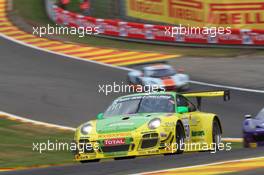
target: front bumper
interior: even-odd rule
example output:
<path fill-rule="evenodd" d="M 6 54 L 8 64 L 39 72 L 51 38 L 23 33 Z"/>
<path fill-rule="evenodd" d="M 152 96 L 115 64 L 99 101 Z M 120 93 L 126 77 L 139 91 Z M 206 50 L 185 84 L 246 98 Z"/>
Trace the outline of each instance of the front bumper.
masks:
<path fill-rule="evenodd" d="M 158 154 L 171 153 L 171 150 L 166 149 L 166 145 L 173 142 L 174 137 L 172 133 L 167 134 L 163 133 L 153 132 L 143 132 L 138 135 L 133 135 L 133 133 L 123 133 L 117 134 L 121 136 L 114 136 L 114 138 L 111 134 L 103 135 L 98 135 L 97 138 L 81 138 L 76 142 L 81 143 L 88 143 L 93 146 L 92 149 L 86 150 L 82 148 L 75 152 L 75 159 L 78 161 L 86 160 L 101 159 L 108 158 L 127 157 L 132 156 L 149 155 Z M 121 138 L 125 140 L 124 144 L 116 145 L 104 145 L 104 141 L 113 138 L 117 139 Z"/>

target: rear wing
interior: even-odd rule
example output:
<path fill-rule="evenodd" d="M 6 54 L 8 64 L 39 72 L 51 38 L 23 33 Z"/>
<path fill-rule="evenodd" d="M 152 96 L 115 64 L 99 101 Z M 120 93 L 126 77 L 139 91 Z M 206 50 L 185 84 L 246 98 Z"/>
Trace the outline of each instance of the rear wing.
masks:
<path fill-rule="evenodd" d="M 187 98 L 196 98 L 197 100 L 197 107 L 200 111 L 201 109 L 202 98 L 217 97 L 223 97 L 224 102 L 225 101 L 229 101 L 230 99 L 230 90 L 220 90 L 218 91 L 205 91 L 195 92 L 191 92 L 183 93 L 182 95 Z"/>

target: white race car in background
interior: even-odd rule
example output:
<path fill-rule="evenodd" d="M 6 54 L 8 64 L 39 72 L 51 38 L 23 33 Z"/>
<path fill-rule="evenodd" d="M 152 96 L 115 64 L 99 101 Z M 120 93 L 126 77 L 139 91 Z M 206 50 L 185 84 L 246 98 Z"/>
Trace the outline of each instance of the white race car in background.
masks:
<path fill-rule="evenodd" d="M 189 76 L 185 74 L 184 75 L 182 70 L 177 72 L 172 66 L 164 64 L 157 64 L 155 65 L 151 65 L 144 67 L 140 70 L 138 70 L 132 71 L 128 73 L 128 82 L 133 85 L 139 85 L 152 87 L 153 86 L 158 86 L 166 90 L 170 90 L 183 91 L 188 90 L 189 86 Z"/>

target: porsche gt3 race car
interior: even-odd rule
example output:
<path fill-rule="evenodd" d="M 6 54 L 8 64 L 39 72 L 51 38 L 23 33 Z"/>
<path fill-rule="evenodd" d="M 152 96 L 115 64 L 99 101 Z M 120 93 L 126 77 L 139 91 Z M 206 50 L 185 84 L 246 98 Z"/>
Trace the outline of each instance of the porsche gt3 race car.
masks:
<path fill-rule="evenodd" d="M 128 80 L 130 84 L 134 85 L 149 86 L 151 89 L 153 86 L 157 86 L 161 89 L 168 90 L 179 90 L 177 91 L 186 90 L 189 88 L 189 76 L 180 72 L 176 72 L 172 66 L 163 64 L 156 64 L 158 65 L 153 65 L 147 66 L 142 68 L 142 70 L 138 70 L 132 71 L 128 73 Z"/>
<path fill-rule="evenodd" d="M 86 122 L 77 128 L 74 140 L 79 146 L 75 153 L 75 159 L 82 162 L 95 161 L 106 158 L 117 158 L 132 157 L 144 155 L 182 153 L 185 151 L 202 151 L 215 150 L 217 146 L 221 143 L 221 139 L 222 129 L 219 117 L 215 114 L 202 112 L 199 109 L 201 105 L 201 99 L 204 97 L 216 97 L 223 96 L 225 101 L 230 99 L 229 91 L 215 91 L 213 92 L 201 92 L 180 94 L 175 92 L 159 92 L 135 94 L 117 98 L 107 109 L 104 113 L 98 114 L 97 119 Z M 194 105 L 191 99 L 197 99 L 197 105 Z"/>
<path fill-rule="evenodd" d="M 264 146 L 264 108 L 254 117 L 250 116 L 252 115 L 247 115 L 245 116 L 246 118 L 244 122 L 243 123 L 243 131 L 244 143 L 244 147 L 253 147 Z"/>

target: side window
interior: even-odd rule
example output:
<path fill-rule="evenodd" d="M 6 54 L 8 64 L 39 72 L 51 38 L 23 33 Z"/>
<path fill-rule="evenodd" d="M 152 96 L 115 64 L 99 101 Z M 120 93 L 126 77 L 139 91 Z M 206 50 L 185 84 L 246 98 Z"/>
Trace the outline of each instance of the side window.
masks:
<path fill-rule="evenodd" d="M 192 112 L 197 110 L 195 105 L 186 98 L 185 97 L 181 95 L 177 95 L 176 101 L 177 105 L 178 106 L 185 106 L 189 108 L 189 112 Z"/>
<path fill-rule="evenodd" d="M 177 95 L 177 99 L 176 97 L 177 102 L 177 106 L 186 106 L 187 108 L 188 104 L 188 101 L 185 99 L 187 98 L 185 98 L 181 95 Z"/>

